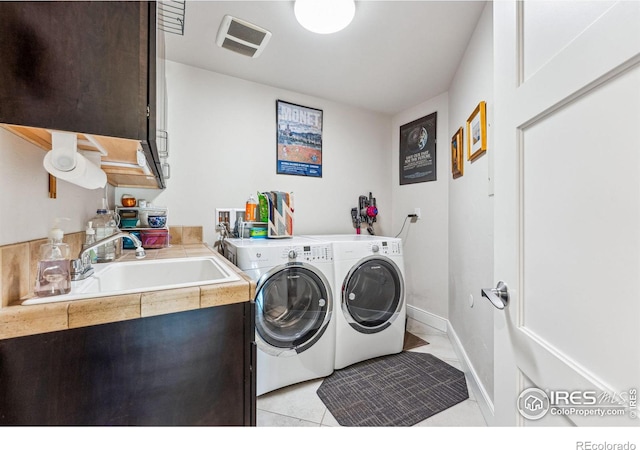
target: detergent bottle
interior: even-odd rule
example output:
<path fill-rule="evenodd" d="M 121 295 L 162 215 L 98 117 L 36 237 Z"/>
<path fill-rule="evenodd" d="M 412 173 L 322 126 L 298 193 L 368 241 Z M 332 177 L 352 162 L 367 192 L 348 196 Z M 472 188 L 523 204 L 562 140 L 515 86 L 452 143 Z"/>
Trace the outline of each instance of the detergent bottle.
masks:
<path fill-rule="evenodd" d="M 257 219 L 261 222 L 268 222 L 269 217 L 268 216 L 268 201 L 266 195 L 263 193 L 258 193 L 258 215 Z"/>
<path fill-rule="evenodd" d="M 107 199 L 103 199 L 101 207 L 96 212 L 96 216 L 91 219 L 92 227 L 95 231 L 95 238 L 96 242 L 113 234 L 118 232 L 117 223 L 112 211 L 108 209 Z M 101 263 L 115 261 L 120 254 L 120 240 L 110 242 L 100 245 L 96 250 L 96 262 Z"/>
<path fill-rule="evenodd" d="M 258 204 L 254 195 L 252 193 L 247 201 L 245 208 L 245 222 L 254 222 L 258 220 L 257 216 L 258 208 Z"/>

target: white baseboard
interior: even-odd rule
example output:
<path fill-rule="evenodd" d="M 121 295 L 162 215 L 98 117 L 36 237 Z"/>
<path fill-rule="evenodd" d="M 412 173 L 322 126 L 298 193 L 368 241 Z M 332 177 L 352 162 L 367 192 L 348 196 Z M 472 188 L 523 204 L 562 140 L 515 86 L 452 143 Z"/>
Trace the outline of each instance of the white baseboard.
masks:
<path fill-rule="evenodd" d="M 493 425 L 495 416 L 493 401 L 483 385 L 480 381 L 479 377 L 465 351 L 460 340 L 457 335 L 453 327 L 449 325 L 447 334 L 463 368 L 464 373 L 469 381 L 470 388 L 474 392 L 475 398 L 488 425 Z"/>
<path fill-rule="evenodd" d="M 421 323 L 429 326 L 446 333 L 448 328 L 449 323 L 447 319 L 442 318 L 442 317 L 423 310 L 407 304 L 406 309 L 407 316 Z"/>
<path fill-rule="evenodd" d="M 470 360 L 449 320 L 442 317 L 407 304 L 407 316 L 421 323 L 429 326 L 446 333 L 450 340 L 454 350 L 459 359 L 463 371 L 469 381 L 470 387 L 474 394 L 475 398 L 488 425 L 494 424 L 494 405 L 489 395 L 484 386 L 481 382 Z"/>

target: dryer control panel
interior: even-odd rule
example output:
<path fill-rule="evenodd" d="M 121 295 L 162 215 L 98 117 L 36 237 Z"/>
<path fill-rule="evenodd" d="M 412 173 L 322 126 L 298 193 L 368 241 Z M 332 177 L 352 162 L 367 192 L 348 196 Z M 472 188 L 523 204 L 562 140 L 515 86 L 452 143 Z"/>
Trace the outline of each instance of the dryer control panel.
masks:
<path fill-rule="evenodd" d="M 332 247 L 329 245 L 297 245 L 293 246 L 287 246 L 282 248 L 281 258 L 291 261 L 325 262 L 333 261 L 333 256 Z"/>
<path fill-rule="evenodd" d="M 402 255 L 402 246 L 400 240 L 392 240 L 390 241 L 382 240 L 377 242 L 372 242 L 369 247 L 370 251 L 375 254 L 380 254 L 390 256 L 398 255 Z"/>

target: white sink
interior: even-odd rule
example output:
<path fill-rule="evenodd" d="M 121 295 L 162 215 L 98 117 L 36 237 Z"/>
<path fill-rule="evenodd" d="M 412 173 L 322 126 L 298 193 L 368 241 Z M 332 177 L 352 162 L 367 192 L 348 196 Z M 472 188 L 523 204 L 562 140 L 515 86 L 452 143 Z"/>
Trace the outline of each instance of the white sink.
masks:
<path fill-rule="evenodd" d="M 161 259 L 94 264 L 95 271 L 93 275 L 84 280 L 73 282 L 71 292 L 64 295 L 28 299 L 21 303 L 24 305 L 57 302 L 142 292 L 172 289 L 210 284 L 224 283 L 241 279 L 237 274 L 214 258 L 200 257 L 188 258 Z"/>

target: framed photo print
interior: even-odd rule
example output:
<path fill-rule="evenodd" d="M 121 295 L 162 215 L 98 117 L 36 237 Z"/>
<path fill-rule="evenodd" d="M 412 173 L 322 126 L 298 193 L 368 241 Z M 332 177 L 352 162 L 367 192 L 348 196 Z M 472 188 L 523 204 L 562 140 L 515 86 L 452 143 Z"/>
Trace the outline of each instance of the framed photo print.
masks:
<path fill-rule="evenodd" d="M 277 100 L 276 105 L 277 129 L 277 174 L 283 174 L 316 177 L 322 177 L 322 144 L 323 110 L 311 108 Z"/>
<path fill-rule="evenodd" d="M 463 175 L 464 171 L 463 170 L 464 161 L 463 152 L 463 129 L 461 126 L 452 138 L 451 143 L 451 159 L 452 175 L 454 179 L 455 179 Z"/>
<path fill-rule="evenodd" d="M 467 159 L 472 162 L 486 152 L 487 146 L 486 117 L 486 103 L 482 100 L 469 117 L 466 123 L 467 145 Z"/>
<path fill-rule="evenodd" d="M 399 172 L 400 185 L 401 185 L 437 180 L 436 163 L 436 140 L 437 111 L 431 114 L 416 120 L 400 127 L 399 160 Z"/>

